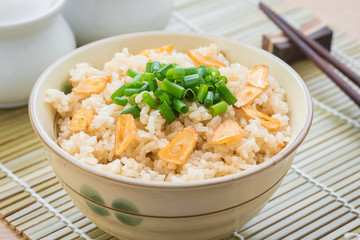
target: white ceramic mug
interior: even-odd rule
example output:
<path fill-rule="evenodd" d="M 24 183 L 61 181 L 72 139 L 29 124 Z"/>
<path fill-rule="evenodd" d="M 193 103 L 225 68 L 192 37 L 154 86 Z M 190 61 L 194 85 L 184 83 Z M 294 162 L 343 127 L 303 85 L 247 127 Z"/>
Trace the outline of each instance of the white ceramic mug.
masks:
<path fill-rule="evenodd" d="M 26 104 L 32 87 L 36 80 L 40 75 L 42 71 L 58 58 L 76 48 L 74 36 L 66 21 L 58 14 L 65 0 L 34 0 L 30 1 L 24 0 L 1 0 L 0 5 L 0 108 L 7 108 L 19 106 Z"/>
<path fill-rule="evenodd" d="M 162 30 L 167 25 L 172 9 L 172 0 L 67 0 L 62 12 L 64 16 L 74 31 L 78 46 L 100 39 L 125 33 L 141 31 Z"/>

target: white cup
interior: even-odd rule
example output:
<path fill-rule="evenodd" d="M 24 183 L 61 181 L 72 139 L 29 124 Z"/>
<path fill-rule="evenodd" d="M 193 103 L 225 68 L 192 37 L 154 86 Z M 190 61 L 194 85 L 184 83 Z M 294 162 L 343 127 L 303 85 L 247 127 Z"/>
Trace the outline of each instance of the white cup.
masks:
<path fill-rule="evenodd" d="M 6 108 L 15 107 L 27 104 L 28 99 L 32 86 L 40 75 L 52 62 L 74 49 L 75 49 L 75 39 L 70 27 L 59 13 L 61 8 L 64 4 L 64 0 L 4 0 L 0 0 L 0 108 Z"/>
<path fill-rule="evenodd" d="M 65 17 L 74 31 L 78 46 L 80 46 L 100 39 L 125 33 L 143 31 L 162 30 L 167 24 L 171 14 L 173 4 L 171 0 L 67 0 L 63 12 L 64 17 Z"/>

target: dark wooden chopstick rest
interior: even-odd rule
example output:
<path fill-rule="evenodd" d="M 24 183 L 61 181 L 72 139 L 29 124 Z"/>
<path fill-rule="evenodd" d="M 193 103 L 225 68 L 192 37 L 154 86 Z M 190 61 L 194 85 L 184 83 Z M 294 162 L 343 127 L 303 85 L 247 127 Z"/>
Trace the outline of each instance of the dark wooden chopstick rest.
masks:
<path fill-rule="evenodd" d="M 295 62 L 307 58 L 296 46 L 295 47 L 284 34 L 264 34 L 262 41 L 262 48 L 268 51 L 282 59 L 284 61 L 290 64 Z M 316 17 L 308 22 L 302 25 L 300 30 L 307 36 L 317 42 L 321 45 L 328 50 L 330 50 L 332 41 L 333 31 Z"/>
<path fill-rule="evenodd" d="M 329 52 L 315 42 L 309 39 L 299 31 L 298 31 L 289 24 L 282 18 L 261 2 L 259 4 L 260 9 L 278 26 L 291 41 L 291 42 L 301 50 L 308 59 L 309 59 L 317 66 L 345 93 L 360 107 L 360 94 L 353 88 L 329 66 L 328 63 L 332 63 L 339 71 L 343 71 L 345 69 L 351 72 L 346 66 L 339 62 L 337 64 L 333 64 L 331 59 L 332 57 Z M 357 80 L 350 77 L 348 78 L 355 83 L 357 83 Z M 357 75 L 353 73 L 354 77 L 358 77 Z M 326 61 L 323 59 L 325 57 Z"/>

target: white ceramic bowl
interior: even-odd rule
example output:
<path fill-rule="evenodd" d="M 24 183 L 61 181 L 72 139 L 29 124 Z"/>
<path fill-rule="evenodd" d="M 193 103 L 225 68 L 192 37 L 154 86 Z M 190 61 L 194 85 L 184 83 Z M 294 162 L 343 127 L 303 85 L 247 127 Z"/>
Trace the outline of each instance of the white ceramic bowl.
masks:
<path fill-rule="evenodd" d="M 77 42 L 80 46 L 87 43 L 104 38 L 126 33 L 146 31 L 162 30 L 167 24 L 171 14 L 173 4 L 171 0 L 96 0 L 67 0 L 62 13 L 71 26 L 74 31 Z"/>
<path fill-rule="evenodd" d="M 58 58 L 75 49 L 75 38 L 69 26 L 59 13 L 63 5 L 65 0 L 51 0 L 53 1 L 39 0 L 30 1 L 24 0 L 0 0 L 0 108 L 5 108 L 14 107 L 26 104 L 32 87 L 37 79 L 46 68 Z"/>
<path fill-rule="evenodd" d="M 34 87 L 30 101 L 30 115 L 33 127 L 45 146 L 47 155 L 60 181 L 81 211 L 104 230 L 122 239 L 217 239 L 228 236 L 256 215 L 279 186 L 291 165 L 296 149 L 305 137 L 311 125 L 313 109 L 310 96 L 302 80 L 293 69 L 276 57 L 260 49 L 222 38 L 202 35 L 154 32 L 124 35 L 103 40 L 82 47 L 56 62 L 45 71 Z M 235 174 L 208 180 L 181 183 L 146 181 L 119 176 L 104 172 L 82 163 L 63 151 L 55 142 L 54 120 L 56 112 L 50 105 L 45 103 L 45 91 L 50 88 L 58 88 L 67 79 L 69 70 L 78 63 L 86 61 L 96 66 L 100 66 L 113 57 L 115 52 L 127 46 L 131 52 L 138 52 L 143 49 L 155 47 L 171 43 L 180 51 L 214 43 L 225 53 L 230 62 L 237 62 L 249 67 L 259 64 L 268 65 L 271 74 L 287 92 L 287 98 L 290 108 L 291 141 L 278 155 L 254 168 Z"/>

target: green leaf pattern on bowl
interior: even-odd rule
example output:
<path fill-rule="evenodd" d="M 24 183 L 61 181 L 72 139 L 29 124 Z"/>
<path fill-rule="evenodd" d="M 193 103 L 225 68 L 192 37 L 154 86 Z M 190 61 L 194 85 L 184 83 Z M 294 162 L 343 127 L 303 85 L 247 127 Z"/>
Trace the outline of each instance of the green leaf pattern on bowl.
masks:
<path fill-rule="evenodd" d="M 95 202 L 101 204 L 105 204 L 104 200 L 103 199 L 99 193 L 93 188 L 92 187 L 87 185 L 83 185 L 80 189 L 80 193 L 89 199 L 90 199 Z M 101 216 L 108 216 L 111 214 L 110 213 L 107 209 L 96 204 L 87 200 L 85 200 L 86 203 L 89 208 L 95 213 Z"/>
<path fill-rule="evenodd" d="M 101 216 L 109 216 L 110 212 L 105 208 L 98 205 L 97 203 L 105 205 L 105 201 L 104 200 L 99 193 L 99 192 L 90 186 L 86 185 L 82 185 L 80 189 L 80 193 L 87 198 L 95 202 L 93 202 L 86 200 L 85 201 L 88 207 L 95 213 Z M 111 206 L 115 209 L 126 212 L 133 213 L 140 213 L 136 206 L 128 199 L 121 198 L 117 198 L 112 201 Z M 140 217 L 134 216 L 130 216 L 125 213 L 120 213 L 114 212 L 115 216 L 118 220 L 124 224 L 131 226 L 137 226 L 144 220 Z"/>
<path fill-rule="evenodd" d="M 124 211 L 131 213 L 139 213 L 139 211 L 134 204 L 130 201 L 126 199 L 120 198 L 116 198 L 118 199 L 114 199 L 111 205 L 114 208 L 119 210 Z M 143 220 L 141 217 L 131 216 L 125 214 L 115 213 L 116 218 L 121 222 L 127 225 L 134 226 L 136 226 L 140 224 Z"/>

